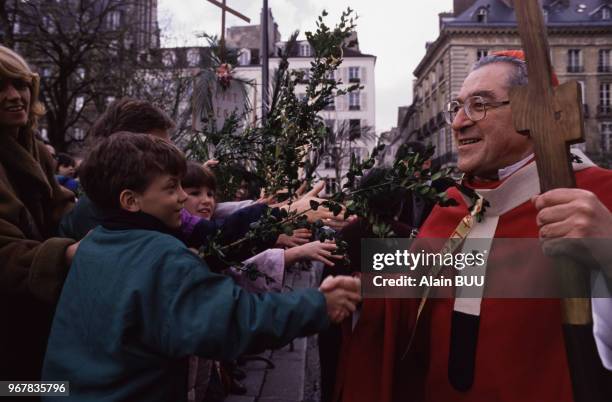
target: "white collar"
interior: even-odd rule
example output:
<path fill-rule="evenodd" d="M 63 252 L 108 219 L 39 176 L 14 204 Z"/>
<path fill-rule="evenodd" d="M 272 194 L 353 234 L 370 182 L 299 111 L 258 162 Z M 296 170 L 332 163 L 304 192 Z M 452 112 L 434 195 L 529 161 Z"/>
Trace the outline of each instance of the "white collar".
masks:
<path fill-rule="evenodd" d="M 503 180 L 508 177 L 514 173 L 529 162 L 531 160 L 534 158 L 534 154 L 532 153 L 525 158 L 511 165 L 504 168 L 498 170 L 498 174 L 499 180 Z"/>

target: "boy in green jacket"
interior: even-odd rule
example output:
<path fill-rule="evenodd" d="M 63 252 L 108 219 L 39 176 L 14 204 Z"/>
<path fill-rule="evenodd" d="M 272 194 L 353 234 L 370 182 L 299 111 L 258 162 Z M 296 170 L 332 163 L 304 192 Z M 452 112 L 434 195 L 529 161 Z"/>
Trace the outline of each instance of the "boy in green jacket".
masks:
<path fill-rule="evenodd" d="M 356 279 L 336 277 L 324 282 L 319 290 L 311 289 L 282 294 L 250 294 L 234 284 L 231 278 L 212 273 L 206 264 L 173 235 L 181 223 L 180 212 L 186 199 L 180 183 L 186 168 L 185 159 L 179 150 L 167 142 L 144 134 L 118 133 L 98 144 L 83 164 L 80 173 L 82 185 L 88 196 L 103 213 L 102 225 L 93 230 L 81 243 L 66 280 L 54 318 L 43 369 L 43 380 L 62 380 L 70 382 L 70 399 L 81 401 L 186 401 L 186 357 L 193 355 L 228 361 L 244 353 L 279 347 L 296 337 L 312 334 L 327 328 L 330 320 L 339 322 L 351 313 L 359 299 L 360 282 Z"/>

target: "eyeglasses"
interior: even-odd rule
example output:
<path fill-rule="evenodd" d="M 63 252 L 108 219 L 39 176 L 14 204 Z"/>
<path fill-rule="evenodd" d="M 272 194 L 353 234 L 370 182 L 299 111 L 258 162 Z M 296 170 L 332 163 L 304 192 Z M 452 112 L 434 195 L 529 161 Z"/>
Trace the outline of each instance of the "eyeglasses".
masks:
<path fill-rule="evenodd" d="M 466 99 L 465 103 L 462 103 L 456 100 L 449 102 L 444 111 L 445 120 L 450 125 L 461 108 L 463 108 L 466 115 L 473 123 L 484 119 L 486 116 L 487 109 L 491 109 L 510 104 L 510 101 L 490 102 L 486 101 L 482 96 L 474 96 Z"/>
<path fill-rule="evenodd" d="M 6 89 L 9 84 L 13 86 L 16 90 L 22 90 L 29 87 L 29 83 L 22 79 L 18 78 L 13 78 L 9 79 L 5 78 L 0 78 L 0 90 L 2 90 Z"/>

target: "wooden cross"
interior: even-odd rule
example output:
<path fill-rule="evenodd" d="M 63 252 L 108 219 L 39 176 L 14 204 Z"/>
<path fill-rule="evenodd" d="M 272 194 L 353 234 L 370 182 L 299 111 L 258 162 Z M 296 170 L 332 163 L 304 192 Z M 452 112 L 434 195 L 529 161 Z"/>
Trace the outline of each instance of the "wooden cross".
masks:
<path fill-rule="evenodd" d="M 515 129 L 520 132 L 529 132 L 534 143 L 535 155 L 542 192 L 557 188 L 570 188 L 576 186 L 569 150 L 569 145 L 584 141 L 581 92 L 577 81 L 568 82 L 555 88 L 552 85 L 552 72 L 546 28 L 539 0 L 514 0 L 519 31 L 528 67 L 529 85 L 513 88 L 510 93 L 511 104 Z M 611 381 L 598 357 L 593 337 L 590 298 L 590 270 L 568 259 L 556 260 L 561 277 L 561 285 L 566 295 L 576 296 L 563 299 L 564 337 L 575 402 L 588 402 L 610 400 L 603 393 L 602 381 Z"/>
<path fill-rule="evenodd" d="M 220 41 L 223 50 L 225 46 L 225 32 L 226 16 L 226 12 L 228 12 L 249 23 L 250 23 L 250 19 L 242 14 L 226 5 L 226 0 L 222 0 L 221 2 L 214 0 L 207 0 L 211 3 L 221 8 L 222 12 L 221 38 Z"/>

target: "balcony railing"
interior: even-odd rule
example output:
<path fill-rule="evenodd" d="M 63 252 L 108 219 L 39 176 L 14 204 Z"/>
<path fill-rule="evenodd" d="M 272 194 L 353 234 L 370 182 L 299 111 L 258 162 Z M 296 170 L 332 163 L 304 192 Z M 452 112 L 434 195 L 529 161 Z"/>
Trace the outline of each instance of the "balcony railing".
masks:
<path fill-rule="evenodd" d="M 612 105 L 598 105 L 598 110 L 597 117 L 612 117 Z"/>
<path fill-rule="evenodd" d="M 359 77 L 351 77 L 353 78 L 349 78 L 349 82 L 352 83 L 360 83 L 360 81 L 361 81 Z"/>
<path fill-rule="evenodd" d="M 608 73 L 612 72 L 612 66 L 608 65 L 599 65 L 598 68 L 598 72 L 601 73 Z"/>
<path fill-rule="evenodd" d="M 568 65 L 567 68 L 567 72 L 570 73 L 583 73 L 584 71 L 584 66 L 580 65 L 576 66 L 577 65 Z"/>
<path fill-rule="evenodd" d="M 349 108 L 350 111 L 359 111 L 360 109 L 360 105 L 350 105 Z"/>

